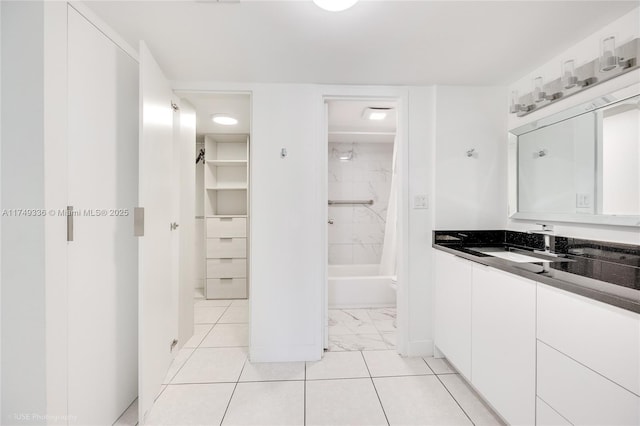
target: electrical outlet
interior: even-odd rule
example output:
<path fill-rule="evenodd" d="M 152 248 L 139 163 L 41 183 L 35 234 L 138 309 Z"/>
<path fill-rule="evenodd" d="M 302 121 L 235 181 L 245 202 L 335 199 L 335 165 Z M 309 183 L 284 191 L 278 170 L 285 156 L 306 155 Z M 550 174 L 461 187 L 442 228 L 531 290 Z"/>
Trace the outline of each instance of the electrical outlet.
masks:
<path fill-rule="evenodd" d="M 426 194 L 420 194 L 414 196 L 414 200 L 413 207 L 415 209 L 428 209 L 428 198 Z"/>
<path fill-rule="evenodd" d="M 576 193 L 576 207 L 579 208 L 590 208 L 591 206 L 589 194 L 580 193 Z"/>

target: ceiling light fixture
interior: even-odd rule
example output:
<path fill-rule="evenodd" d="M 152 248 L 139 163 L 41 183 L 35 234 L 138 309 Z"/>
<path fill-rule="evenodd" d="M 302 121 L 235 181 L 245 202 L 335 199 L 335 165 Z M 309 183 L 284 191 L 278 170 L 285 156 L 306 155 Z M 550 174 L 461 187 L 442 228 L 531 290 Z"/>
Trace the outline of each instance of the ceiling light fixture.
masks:
<path fill-rule="evenodd" d="M 224 125 L 236 125 L 238 122 L 238 120 L 226 114 L 215 114 L 213 115 L 212 116 L 212 121 L 217 124 Z"/>
<path fill-rule="evenodd" d="M 387 116 L 387 115 L 391 108 L 386 108 L 366 107 L 363 112 L 363 118 L 370 120 L 384 120 Z"/>
<path fill-rule="evenodd" d="M 325 10 L 333 12 L 337 12 L 342 11 L 348 9 L 357 3 L 358 0 L 313 0 L 314 3 L 319 7 Z"/>

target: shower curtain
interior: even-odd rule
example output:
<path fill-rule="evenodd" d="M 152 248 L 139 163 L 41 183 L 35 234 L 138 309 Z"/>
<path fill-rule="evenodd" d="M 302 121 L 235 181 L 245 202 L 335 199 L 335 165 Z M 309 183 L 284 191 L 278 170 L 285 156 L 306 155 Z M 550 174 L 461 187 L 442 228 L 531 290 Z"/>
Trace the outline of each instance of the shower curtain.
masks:
<path fill-rule="evenodd" d="M 392 276 L 396 275 L 397 232 L 397 211 L 398 189 L 397 163 L 398 151 L 397 139 L 394 139 L 392 166 L 391 175 L 391 187 L 389 197 L 384 238 L 382 253 L 379 269 L 380 275 L 387 276 Z"/>

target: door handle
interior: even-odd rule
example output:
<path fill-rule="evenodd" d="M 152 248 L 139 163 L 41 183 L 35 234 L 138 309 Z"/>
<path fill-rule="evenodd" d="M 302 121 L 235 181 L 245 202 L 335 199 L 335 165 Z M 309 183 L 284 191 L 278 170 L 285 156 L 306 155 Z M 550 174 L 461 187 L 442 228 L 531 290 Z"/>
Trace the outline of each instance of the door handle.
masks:
<path fill-rule="evenodd" d="M 334 219 L 329 219 L 328 222 L 328 224 L 334 224 Z"/>
<path fill-rule="evenodd" d="M 179 226 L 180 225 L 176 222 L 172 222 L 170 225 L 171 230 L 176 230 Z"/>

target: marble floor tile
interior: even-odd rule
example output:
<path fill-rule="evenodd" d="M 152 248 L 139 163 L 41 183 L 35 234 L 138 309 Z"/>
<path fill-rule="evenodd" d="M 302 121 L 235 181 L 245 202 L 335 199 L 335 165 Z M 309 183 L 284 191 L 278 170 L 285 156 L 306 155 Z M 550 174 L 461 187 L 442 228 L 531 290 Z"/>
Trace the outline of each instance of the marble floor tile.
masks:
<path fill-rule="evenodd" d="M 266 363 L 257 363 L 247 362 L 245 365 L 240 378 L 240 382 L 259 381 L 275 381 L 282 380 L 286 381 L 303 380 L 305 379 L 305 362 L 288 362 Z"/>
<path fill-rule="evenodd" d="M 252 425 L 271 426 L 304 425 L 304 381 L 274 381 L 272 382 L 256 382 L 238 383 L 221 425 Z"/>
<path fill-rule="evenodd" d="M 362 352 L 370 373 L 372 377 L 398 376 L 417 375 L 429 375 L 433 374 L 425 362 L 421 357 L 402 357 L 394 350 L 388 350 L 384 351 L 368 351 Z"/>
<path fill-rule="evenodd" d="M 211 330 L 213 328 L 213 324 L 194 324 L 194 333 L 192 337 L 185 343 L 184 348 L 195 348 L 199 346 L 202 341 Z"/>
<path fill-rule="evenodd" d="M 240 324 L 238 323 L 248 324 L 248 307 L 238 307 L 230 306 L 224 313 L 220 318 L 218 322 L 227 324 L 231 323 Z"/>
<path fill-rule="evenodd" d="M 397 312 L 396 308 L 371 308 L 373 309 L 368 309 L 368 313 L 370 317 L 373 321 L 382 321 L 395 320 L 397 316 Z"/>
<path fill-rule="evenodd" d="M 500 418 L 487 406 L 479 396 L 459 374 L 448 374 L 440 376 L 440 380 L 452 395 L 475 425 L 490 426 L 495 426 L 504 425 Z"/>
<path fill-rule="evenodd" d="M 206 384 L 172 385 L 168 386 L 156 401 L 149 413 L 145 424 L 154 426 L 167 425 L 218 425 L 222 420 L 225 410 L 233 392 L 235 384 Z"/>
<path fill-rule="evenodd" d="M 386 350 L 388 348 L 382 337 L 378 332 L 374 334 L 359 334 L 329 335 L 329 351 L 352 351 L 375 350 Z"/>
<path fill-rule="evenodd" d="M 200 345 L 200 347 L 249 347 L 248 333 L 249 329 L 248 324 L 224 324 L 220 323 L 215 325 L 209 333 L 204 339 Z"/>
<path fill-rule="evenodd" d="M 373 380 L 390 425 L 472 425 L 463 411 L 434 374 L 429 376 L 416 376 L 396 377 L 374 378 Z"/>
<path fill-rule="evenodd" d="M 345 425 L 387 425 L 386 418 L 372 382 L 368 377 L 361 379 L 318 380 L 306 382 L 306 425 L 330 425 L 334 426 Z"/>
<path fill-rule="evenodd" d="M 360 352 L 353 351 L 351 352 L 326 352 L 322 360 L 313 362 L 307 362 L 306 373 L 307 380 L 322 379 L 349 378 L 355 378 L 370 377 L 364 360 Z"/>
<path fill-rule="evenodd" d="M 386 346 L 390 349 L 395 349 L 397 344 L 396 341 L 397 337 L 397 333 L 395 332 L 383 332 L 381 334 L 383 341 L 388 345 Z"/>
<path fill-rule="evenodd" d="M 367 309 L 329 309 L 329 316 L 330 326 L 332 321 L 336 323 L 367 323 L 371 324 L 372 320 L 369 315 Z"/>
<path fill-rule="evenodd" d="M 450 365 L 448 361 L 444 358 L 424 357 L 425 360 L 434 373 L 438 375 L 443 374 L 457 374 L 457 371 Z"/>
<path fill-rule="evenodd" d="M 396 320 L 374 320 L 373 323 L 376 328 L 379 332 L 392 332 L 396 331 L 397 327 L 396 326 Z"/>
<path fill-rule="evenodd" d="M 329 325 L 329 335 L 332 336 L 344 335 L 363 334 L 375 334 L 379 333 L 378 329 L 371 323 L 332 323 L 330 320 Z"/>
<path fill-rule="evenodd" d="M 247 352 L 245 348 L 197 348 L 173 379 L 171 384 L 190 383 L 205 383 L 228 382 L 237 382 L 244 364 L 247 358 Z"/>
<path fill-rule="evenodd" d="M 169 384 L 175 375 L 186 362 L 193 352 L 195 348 L 187 348 L 185 347 L 180 350 L 174 359 L 169 368 L 162 383 L 165 384 Z"/>
<path fill-rule="evenodd" d="M 194 324 L 214 324 L 218 321 L 228 308 L 226 307 L 215 307 L 204 306 L 200 307 L 194 307 Z"/>

